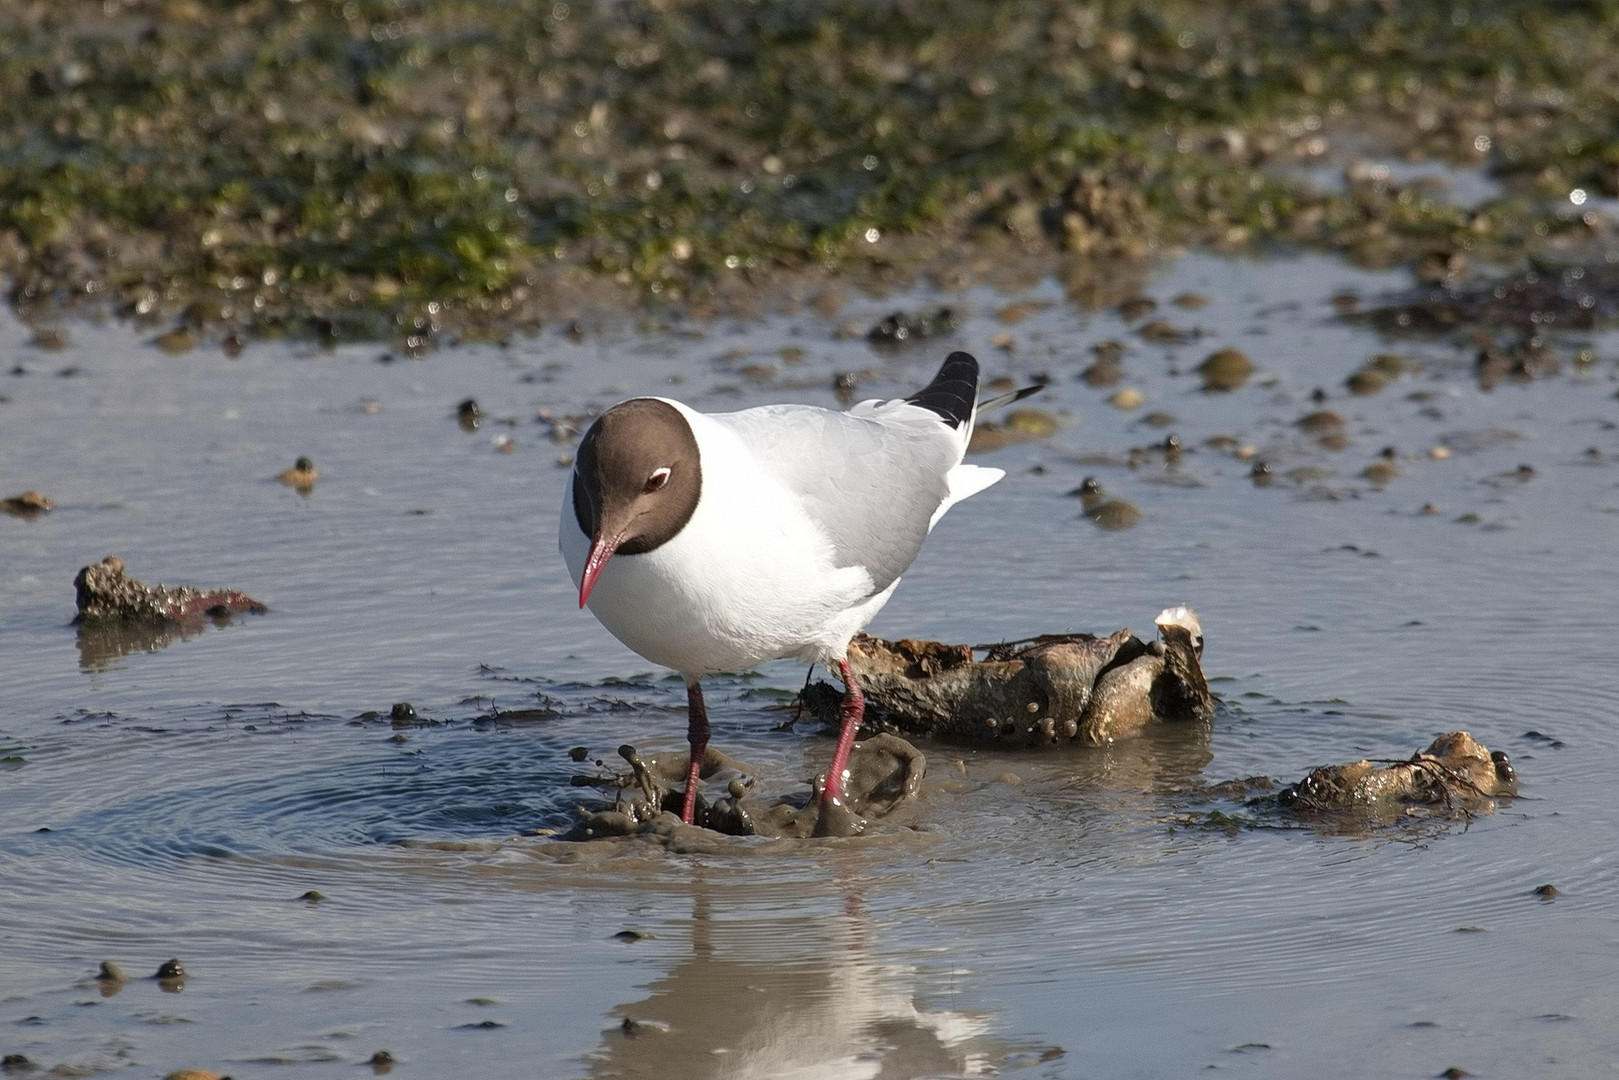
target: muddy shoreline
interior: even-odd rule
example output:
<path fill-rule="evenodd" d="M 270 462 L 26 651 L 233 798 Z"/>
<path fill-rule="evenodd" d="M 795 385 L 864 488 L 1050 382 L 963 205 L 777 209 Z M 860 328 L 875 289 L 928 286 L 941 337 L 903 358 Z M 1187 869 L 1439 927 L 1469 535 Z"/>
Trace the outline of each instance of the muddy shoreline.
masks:
<path fill-rule="evenodd" d="M 1619 194 L 1619 166 L 1605 147 L 1619 110 L 1610 93 L 1619 32 L 1599 9 L 1380 5 L 1126 4 L 1108 8 L 903 0 L 764 9 L 740 3 L 612 5 L 349 2 L 212 6 L 180 0 L 121 0 L 90 12 L 29 1 L 0 14 L 0 132 L 15 149 L 0 172 L 0 272 L 42 349 L 59 346 L 67 308 L 131 318 L 170 352 L 216 344 L 231 353 L 264 338 L 384 339 L 413 352 L 450 340 L 497 340 L 544 324 L 837 306 L 846 291 L 995 280 L 1020 263 L 1056 274 L 1075 303 L 1115 303 L 1152 260 L 1191 246 L 1241 254 L 1300 247 L 1335 250 L 1366 266 L 1408 265 L 1421 278 L 1554 256 L 1587 261 L 1613 243 L 1613 220 L 1598 204 Z M 1489 183 L 1469 200 L 1447 190 L 1446 170 L 1477 170 Z M 1438 176 L 1390 167 L 1411 160 L 1436 164 Z"/>

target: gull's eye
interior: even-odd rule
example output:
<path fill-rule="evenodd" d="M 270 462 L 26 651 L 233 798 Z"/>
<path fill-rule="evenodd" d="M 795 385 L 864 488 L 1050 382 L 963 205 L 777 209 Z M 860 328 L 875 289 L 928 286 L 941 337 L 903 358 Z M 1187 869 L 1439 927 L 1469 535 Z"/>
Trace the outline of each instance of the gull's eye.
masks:
<path fill-rule="evenodd" d="M 646 482 L 643 489 L 644 493 L 651 493 L 659 490 L 666 484 L 670 476 L 671 471 L 669 467 L 659 467 L 652 472 Z"/>

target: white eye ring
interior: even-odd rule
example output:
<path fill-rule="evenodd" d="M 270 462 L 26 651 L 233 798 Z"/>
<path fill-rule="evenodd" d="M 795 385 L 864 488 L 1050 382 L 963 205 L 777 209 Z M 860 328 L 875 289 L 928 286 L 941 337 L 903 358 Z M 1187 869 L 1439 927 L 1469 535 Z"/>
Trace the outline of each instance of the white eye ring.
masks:
<path fill-rule="evenodd" d="M 644 491 L 650 493 L 663 487 L 667 482 L 671 474 L 671 469 L 667 467 L 659 467 L 652 472 L 645 484 Z"/>

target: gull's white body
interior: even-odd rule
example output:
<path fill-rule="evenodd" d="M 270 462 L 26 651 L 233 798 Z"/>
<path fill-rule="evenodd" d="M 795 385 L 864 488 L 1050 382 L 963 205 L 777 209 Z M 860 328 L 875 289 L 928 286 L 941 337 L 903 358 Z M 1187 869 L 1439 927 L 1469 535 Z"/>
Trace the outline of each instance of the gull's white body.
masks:
<path fill-rule="evenodd" d="M 690 425 L 699 449 L 702 486 L 696 510 L 675 537 L 648 553 L 615 555 L 602 569 L 587 605 L 607 629 L 642 657 L 690 675 L 745 669 L 767 660 L 788 657 L 829 664 L 845 657 L 848 643 L 886 603 L 928 531 L 948 507 L 1000 480 L 1003 471 L 960 464 L 973 424 L 951 425 L 929 410 L 902 400 L 860 402 L 845 414 L 807 406 L 771 406 L 708 416 L 671 400 Z M 559 545 L 577 587 L 592 544 L 575 519 L 570 478 L 559 527 Z"/>

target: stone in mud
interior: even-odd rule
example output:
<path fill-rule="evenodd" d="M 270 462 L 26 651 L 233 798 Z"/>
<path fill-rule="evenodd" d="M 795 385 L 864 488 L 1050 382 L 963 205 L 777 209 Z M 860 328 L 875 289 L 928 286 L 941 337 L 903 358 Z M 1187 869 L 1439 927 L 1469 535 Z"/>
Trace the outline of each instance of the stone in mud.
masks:
<path fill-rule="evenodd" d="M 262 613 L 268 610 L 266 606 L 238 591 L 205 589 L 188 586 L 148 586 L 125 574 L 125 563 L 119 556 L 111 555 L 99 563 L 82 568 L 75 579 L 79 623 L 102 619 L 136 620 L 160 623 L 186 623 L 209 617 L 225 617 L 246 612 Z"/>
<path fill-rule="evenodd" d="M 1207 392 L 1228 392 L 1239 388 L 1247 382 L 1255 370 L 1252 361 L 1240 350 L 1227 347 L 1212 353 L 1198 366 L 1197 371 L 1203 382 L 1203 389 Z"/>
<path fill-rule="evenodd" d="M 1120 411 L 1131 411 L 1141 406 L 1145 400 L 1145 396 L 1139 389 L 1128 387 L 1118 389 L 1107 401 Z"/>
<path fill-rule="evenodd" d="M 1191 334 L 1163 319 L 1154 319 L 1140 326 L 1136 331 L 1144 340 L 1156 344 L 1170 345 L 1183 343 L 1191 338 Z"/>
<path fill-rule="evenodd" d="M 1081 498 L 1084 516 L 1106 531 L 1121 531 L 1132 527 L 1143 519 L 1143 512 L 1133 504 L 1125 500 L 1108 498 L 1100 483 L 1093 477 L 1086 477 L 1080 487 L 1068 493 Z"/>
<path fill-rule="evenodd" d="M 1194 611 L 1178 606 L 1158 615 L 1160 640 L 1142 643 L 1127 628 L 1105 638 L 1086 634 L 1049 635 L 989 647 L 983 660 L 976 659 L 974 647 L 912 640 L 893 642 L 861 634 L 850 645 L 850 662 L 867 697 L 866 723 L 869 729 L 949 740 L 1028 748 L 1065 744 L 1100 745 L 1133 736 L 1155 722 L 1205 722 L 1212 714 L 1211 700 L 1200 664 L 1202 631 Z M 822 722 L 835 722 L 840 692 L 820 682 L 806 691 L 805 702 Z"/>
<path fill-rule="evenodd" d="M 1157 311 L 1158 305 L 1156 301 L 1149 297 L 1137 296 L 1124 301 L 1117 306 L 1117 311 L 1120 318 L 1127 322 L 1135 322 Z"/>
<path fill-rule="evenodd" d="M 1099 355 L 1097 360 L 1082 371 L 1081 376 L 1088 386 L 1095 388 L 1110 388 L 1115 386 L 1122 380 L 1124 372 L 1122 363 L 1117 355 Z"/>
<path fill-rule="evenodd" d="M 1378 370 L 1364 368 L 1351 374 L 1346 381 L 1346 386 L 1350 393 L 1359 396 L 1372 396 L 1381 391 L 1389 382 L 1389 377 Z"/>
<path fill-rule="evenodd" d="M 1299 782 L 1278 792 L 1274 801 L 1283 808 L 1304 813 L 1330 813 L 1348 811 L 1396 812 L 1412 806 L 1432 806 L 1463 814 L 1491 806 L 1495 798 L 1517 794 L 1517 776 L 1505 752 L 1492 752 L 1463 731 L 1442 734 L 1428 747 L 1407 760 L 1379 763 L 1364 759 L 1352 763 L 1319 767 Z"/>
<path fill-rule="evenodd" d="M 293 488 L 303 495 L 308 495 L 320 478 L 320 474 L 309 457 L 300 455 L 295 461 L 294 465 L 280 472 L 277 477 L 278 481 Z"/>
<path fill-rule="evenodd" d="M 177 994 L 183 991 L 189 976 L 180 958 L 176 957 L 162 963 L 153 977 L 159 988 L 166 993 Z"/>
<path fill-rule="evenodd" d="M 1045 410 L 1025 407 L 1011 410 L 1000 423 L 982 422 L 975 425 L 969 445 L 969 453 L 989 452 L 1010 445 L 1044 439 L 1056 433 L 1060 426 L 1056 418 Z"/>

